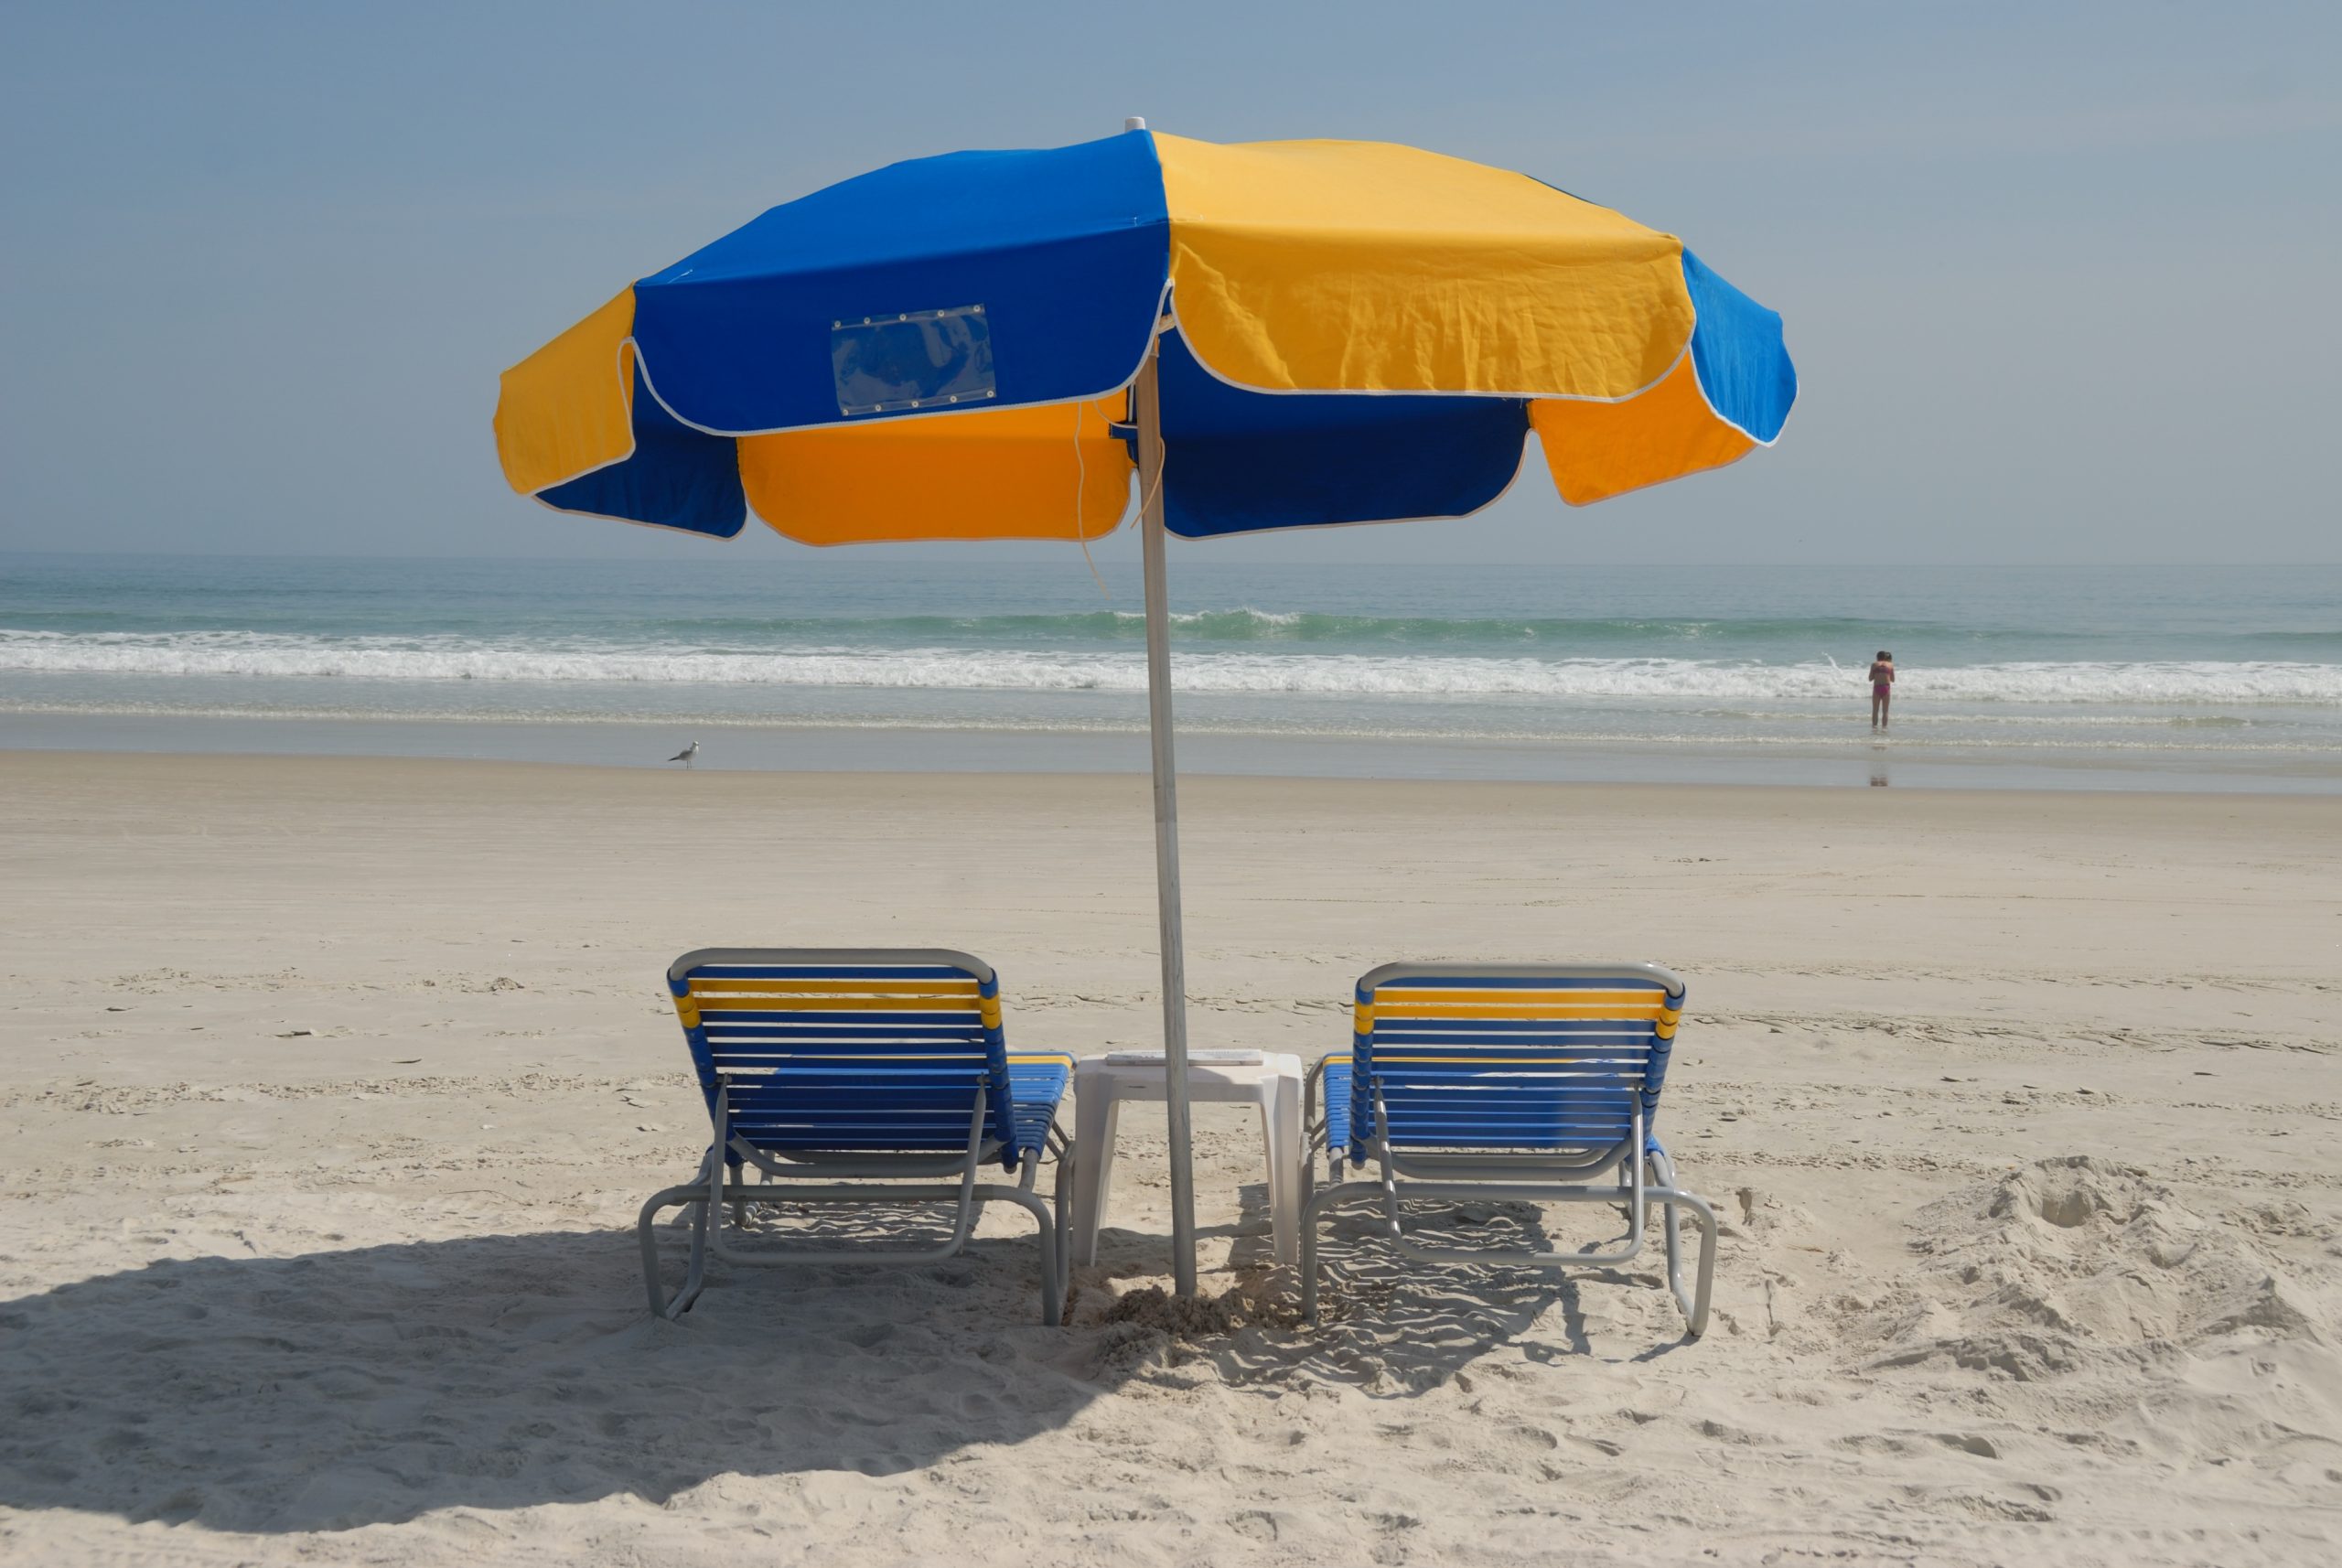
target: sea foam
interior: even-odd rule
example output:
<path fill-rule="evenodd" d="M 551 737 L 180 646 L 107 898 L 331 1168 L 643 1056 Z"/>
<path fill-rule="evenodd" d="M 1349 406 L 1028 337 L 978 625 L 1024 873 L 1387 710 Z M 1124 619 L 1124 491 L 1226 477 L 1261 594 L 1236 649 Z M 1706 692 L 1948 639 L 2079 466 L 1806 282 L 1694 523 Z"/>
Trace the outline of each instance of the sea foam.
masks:
<path fill-rule="evenodd" d="M 1137 650 L 923 647 L 884 649 L 812 646 L 747 650 L 655 644 L 497 642 L 467 639 L 338 639 L 233 631 L 154 633 L 59 633 L 0 629 L 0 672 L 149 677 L 262 677 L 424 682 L 457 681 L 1117 693 L 1144 691 L 1145 669 Z M 1208 650 L 1174 654 L 1177 689 L 1197 693 L 1724 702 L 1839 700 L 1860 688 L 1861 671 L 1827 663 L 1663 658 L 1557 658 Z M 2029 661 L 1916 667 L 1903 672 L 1898 696 L 1966 703 L 2272 703 L 2342 705 L 2342 664 L 2280 661 Z"/>

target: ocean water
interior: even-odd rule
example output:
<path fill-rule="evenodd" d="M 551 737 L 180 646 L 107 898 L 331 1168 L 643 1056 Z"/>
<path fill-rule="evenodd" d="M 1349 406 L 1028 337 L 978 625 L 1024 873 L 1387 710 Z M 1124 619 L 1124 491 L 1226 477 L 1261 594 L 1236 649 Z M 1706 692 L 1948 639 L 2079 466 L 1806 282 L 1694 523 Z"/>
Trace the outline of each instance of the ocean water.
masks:
<path fill-rule="evenodd" d="M 2342 568 L 1832 568 L 1273 565 L 1176 548 L 1171 564 L 1182 762 L 1218 771 L 2342 791 Z M 706 766 L 1144 768 L 1145 709 L 1139 586 L 1131 562 L 1101 562 L 1104 587 L 1079 555 L 761 553 L 743 544 L 690 563 L 165 559 L 0 553 L 0 745 L 510 756 L 650 765 L 696 736 Z M 1894 650 L 1901 674 L 1891 736 L 1871 736 L 1864 670 L 1878 648 Z"/>

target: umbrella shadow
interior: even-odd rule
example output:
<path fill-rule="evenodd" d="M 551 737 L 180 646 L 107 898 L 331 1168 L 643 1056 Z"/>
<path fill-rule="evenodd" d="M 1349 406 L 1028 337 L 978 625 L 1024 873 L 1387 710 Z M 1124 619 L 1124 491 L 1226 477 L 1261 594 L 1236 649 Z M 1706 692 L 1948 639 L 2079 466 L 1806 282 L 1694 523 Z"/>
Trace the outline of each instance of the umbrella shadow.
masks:
<path fill-rule="evenodd" d="M 1588 1353 L 1580 1283 L 1522 1266 L 1445 1267 L 1401 1261 L 1360 1214 L 1329 1226 L 1329 1321 L 1318 1330 L 1276 1322 L 1180 1339 L 1127 1322 L 1053 1330 L 1038 1326 L 1035 1251 L 1025 1237 L 979 1240 L 959 1259 L 906 1269 L 816 1262 L 787 1270 L 724 1269 L 693 1312 L 672 1324 L 644 1314 L 630 1236 L 606 1230 L 554 1231 L 381 1245 L 285 1257 L 168 1259 L 0 1303 L 0 1503 L 266 1533 L 348 1529 L 462 1506 L 497 1509 L 630 1495 L 660 1504 L 720 1476 L 850 1471 L 882 1477 L 923 1469 L 972 1444 L 1015 1444 L 1060 1428 L 1128 1380 L 1183 1377 L 1207 1362 L 1233 1393 L 1316 1378 L 1402 1396 L 1437 1387 L 1498 1344 L 1527 1335 L 1557 1305 L 1569 1354 Z M 1426 1241 L 1525 1245 L 1543 1235 L 1532 1207 L 1447 1205 L 1412 1224 Z M 1292 1295 L 1293 1271 L 1273 1265 L 1263 1193 L 1247 1189 L 1245 1216 L 1221 1230 L 1254 1294 Z M 791 1227 L 798 1241 L 919 1243 L 917 1229 L 858 1215 Z"/>
<path fill-rule="evenodd" d="M 655 1321 L 644 1311 L 630 1236 L 598 1230 L 489 1236 L 267 1258 L 171 1258 L 0 1304 L 0 1503 L 266 1532 L 356 1528 L 456 1506 L 503 1509 L 630 1494 L 660 1503 L 720 1475 L 849 1470 L 881 1476 L 919 1468 L 972 1443 L 1016 1443 L 1064 1424 L 1106 1389 L 1054 1369 L 1069 1354 L 1066 1334 L 1039 1326 L 1035 1251 L 1028 1240 L 980 1240 L 962 1257 L 917 1269 L 816 1263 L 790 1270 L 729 1270 L 682 1321 Z"/>

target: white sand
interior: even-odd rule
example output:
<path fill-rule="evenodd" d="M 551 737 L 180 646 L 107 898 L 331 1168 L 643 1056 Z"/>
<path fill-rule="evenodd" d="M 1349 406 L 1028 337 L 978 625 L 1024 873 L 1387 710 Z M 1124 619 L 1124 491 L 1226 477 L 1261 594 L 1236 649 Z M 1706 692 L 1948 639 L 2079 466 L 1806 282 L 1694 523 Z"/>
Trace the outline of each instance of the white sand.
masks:
<path fill-rule="evenodd" d="M 1729 1213 L 1712 1334 L 1692 1345 L 1650 1267 L 1556 1280 L 1520 1267 L 1400 1270 L 1353 1222 L 1338 1227 L 1327 1326 L 1290 1326 L 1291 1279 L 1271 1268 L 1255 1132 L 1237 1107 L 1198 1108 L 1208 1288 L 1233 1297 L 1204 1332 L 1175 1338 L 1138 1294 L 1167 1267 L 1159 1113 L 1127 1112 L 1112 1225 L 1067 1331 L 1040 1328 L 1025 1222 L 996 1213 L 969 1258 L 923 1270 L 726 1273 L 678 1325 L 643 1315 L 628 1226 L 641 1196 L 689 1171 L 704 1129 L 660 977 L 673 954 L 704 943 L 937 943 L 979 951 L 1003 971 L 1013 1042 L 1089 1052 L 1150 1042 L 1155 1026 L 1151 843 L 1142 779 L 660 774 L 487 765 L 0 754 L 0 1561 L 14 1563 L 2332 1563 L 2342 1552 L 2342 802 L 2320 800 L 1190 781 L 1187 840 L 1196 1044 L 1315 1051 L 1340 1044 L 1354 975 L 1401 956 L 1603 956 L 1666 961 L 1692 987 L 1662 1124 L 1686 1176 Z M 1423 1223 L 1456 1237 L 1521 1235 L 1531 1211 L 1460 1204 Z M 1599 1210 L 1552 1211 L 1554 1234 L 1593 1240 Z"/>

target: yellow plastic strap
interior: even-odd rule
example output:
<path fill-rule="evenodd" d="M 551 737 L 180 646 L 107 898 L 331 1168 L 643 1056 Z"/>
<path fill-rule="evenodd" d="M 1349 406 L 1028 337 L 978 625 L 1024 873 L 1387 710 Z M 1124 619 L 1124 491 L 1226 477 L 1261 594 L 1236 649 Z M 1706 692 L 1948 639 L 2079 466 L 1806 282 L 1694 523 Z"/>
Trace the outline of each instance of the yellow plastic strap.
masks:
<path fill-rule="evenodd" d="M 1638 1024 L 1659 1017 L 1658 1009 L 1618 1006 L 1585 1006 L 1552 1004 L 1430 1004 L 1395 1006 L 1378 1005 L 1374 1014 L 1385 1022 L 1414 1020 L 1435 1021 L 1505 1020 L 1610 1021 Z"/>
<path fill-rule="evenodd" d="M 908 997 L 767 995 L 723 994 L 698 997 L 698 1004 L 704 1011 L 797 1011 L 953 1012 L 980 1013 L 979 998 L 962 996 Z M 992 1013 L 986 1015 L 988 1023 L 998 1008 L 996 1002 L 987 1002 Z"/>
<path fill-rule="evenodd" d="M 975 996 L 980 984 L 975 979 L 961 980 L 870 981 L 842 979 L 774 979 L 693 978 L 690 983 L 693 991 L 703 995 L 725 993 L 817 994 L 900 994 Z"/>
<path fill-rule="evenodd" d="M 1397 1003 L 1493 1003 L 1499 999 L 1509 1002 L 1650 1006 L 1662 1004 L 1665 993 L 1653 988 L 1601 990 L 1584 988 L 1556 988 L 1550 990 L 1518 988 L 1392 986 L 1376 992 L 1376 1005 L 1387 1008 Z"/>

